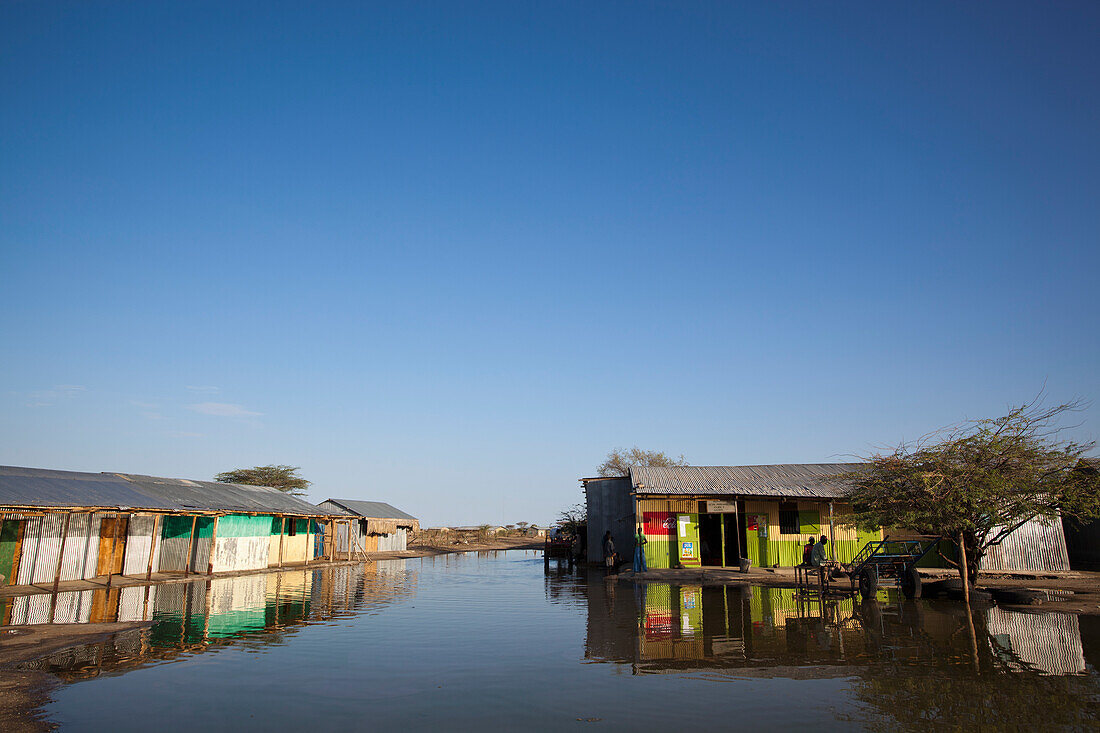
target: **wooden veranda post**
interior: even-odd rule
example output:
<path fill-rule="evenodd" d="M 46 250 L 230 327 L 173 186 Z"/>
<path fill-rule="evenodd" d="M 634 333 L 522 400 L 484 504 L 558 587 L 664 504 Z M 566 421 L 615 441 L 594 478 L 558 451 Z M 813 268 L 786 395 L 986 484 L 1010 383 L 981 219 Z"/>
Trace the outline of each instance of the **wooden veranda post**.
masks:
<path fill-rule="evenodd" d="M 193 515 L 187 552 L 185 559 L 185 577 L 190 574 L 192 561 L 192 555 L 194 547 L 194 543 L 197 519 L 197 515 Z"/>
<path fill-rule="evenodd" d="M 834 504 L 831 500 L 828 505 L 829 509 L 829 536 L 830 560 L 835 561 L 835 550 L 836 546 L 834 536 Z"/>
<path fill-rule="evenodd" d="M 106 587 L 110 588 L 112 576 L 113 567 L 116 551 L 116 547 L 118 540 L 118 533 L 120 521 L 120 514 L 116 513 L 114 519 L 114 524 L 112 530 L 112 534 L 111 551 L 107 571 Z"/>
<path fill-rule="evenodd" d="M 215 516 L 212 528 L 212 533 L 209 552 L 208 553 L 208 560 L 207 575 L 212 575 L 214 566 L 216 541 L 217 537 L 217 530 L 220 516 Z"/>
<path fill-rule="evenodd" d="M 279 546 L 278 567 L 282 568 L 284 559 L 284 545 L 286 529 L 286 518 L 284 515 L 281 519 L 281 525 Z"/>
<path fill-rule="evenodd" d="M 61 534 L 58 555 L 55 570 L 55 575 L 52 592 L 56 596 L 58 591 L 60 578 L 62 567 L 63 555 L 67 536 L 70 524 L 71 512 L 66 513 Z M 51 609 L 51 624 L 53 620 L 53 615 Z"/>
<path fill-rule="evenodd" d="M 739 497 L 734 495 L 734 502 L 735 528 L 734 532 L 736 541 L 737 553 L 737 558 L 738 567 L 740 567 L 741 559 L 747 555 L 746 551 L 741 547 L 741 536 L 739 512 Z"/>
<path fill-rule="evenodd" d="M 156 548 L 160 519 L 160 515 L 153 515 L 153 526 L 147 568 L 146 581 L 151 580 L 151 576 L 152 572 L 154 555 Z"/>

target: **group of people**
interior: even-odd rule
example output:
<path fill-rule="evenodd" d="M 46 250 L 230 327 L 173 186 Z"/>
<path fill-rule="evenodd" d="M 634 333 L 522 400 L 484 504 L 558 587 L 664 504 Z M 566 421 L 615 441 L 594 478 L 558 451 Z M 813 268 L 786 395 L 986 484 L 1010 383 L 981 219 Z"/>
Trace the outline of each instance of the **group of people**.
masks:
<path fill-rule="evenodd" d="M 615 549 L 614 539 L 610 530 L 605 533 L 603 540 L 603 553 L 607 574 L 618 573 L 619 557 Z M 640 525 L 634 538 L 633 572 L 644 572 L 648 570 L 643 546 L 648 542 Z"/>
<path fill-rule="evenodd" d="M 813 538 L 809 539 L 803 548 L 802 566 L 820 567 L 826 563 L 827 559 L 825 548 L 828 542 L 827 536 L 823 535 L 815 542 Z"/>

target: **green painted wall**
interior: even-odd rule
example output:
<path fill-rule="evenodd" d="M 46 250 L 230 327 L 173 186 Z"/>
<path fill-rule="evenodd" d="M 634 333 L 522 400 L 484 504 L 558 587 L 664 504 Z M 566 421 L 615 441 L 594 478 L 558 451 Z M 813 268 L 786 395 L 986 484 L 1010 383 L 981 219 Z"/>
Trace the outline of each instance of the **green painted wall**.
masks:
<path fill-rule="evenodd" d="M 266 537 L 271 534 L 272 518 L 268 515 L 253 516 L 245 515 L 227 515 L 219 518 L 217 534 L 219 538 L 226 537 Z"/>
<path fill-rule="evenodd" d="M 10 585 L 12 581 L 12 574 L 15 552 L 18 536 L 19 520 L 7 520 L 0 523 L 0 573 L 5 579 L 0 581 L 0 585 Z"/>

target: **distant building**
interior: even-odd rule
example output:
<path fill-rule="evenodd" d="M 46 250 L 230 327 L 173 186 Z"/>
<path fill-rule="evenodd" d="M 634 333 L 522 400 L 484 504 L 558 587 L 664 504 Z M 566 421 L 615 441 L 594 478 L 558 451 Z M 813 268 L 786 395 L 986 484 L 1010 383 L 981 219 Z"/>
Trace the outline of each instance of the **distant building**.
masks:
<path fill-rule="evenodd" d="M 357 517 L 358 521 L 352 525 L 353 552 L 357 549 L 364 552 L 405 551 L 408 546 L 408 533 L 419 531 L 420 527 L 419 522 L 416 518 L 384 502 L 338 499 L 329 499 L 317 505 L 323 509 L 340 512 L 347 516 Z M 338 527 L 337 534 L 338 552 L 347 552 L 347 535 L 341 534 Z"/>

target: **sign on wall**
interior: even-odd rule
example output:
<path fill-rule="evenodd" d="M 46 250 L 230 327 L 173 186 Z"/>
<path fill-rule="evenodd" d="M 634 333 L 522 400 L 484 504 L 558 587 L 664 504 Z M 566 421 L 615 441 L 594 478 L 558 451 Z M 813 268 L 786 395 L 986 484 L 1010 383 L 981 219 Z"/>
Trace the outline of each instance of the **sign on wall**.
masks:
<path fill-rule="evenodd" d="M 737 510 L 737 505 L 736 501 L 713 500 L 706 500 L 706 508 L 708 513 L 735 513 Z"/>

